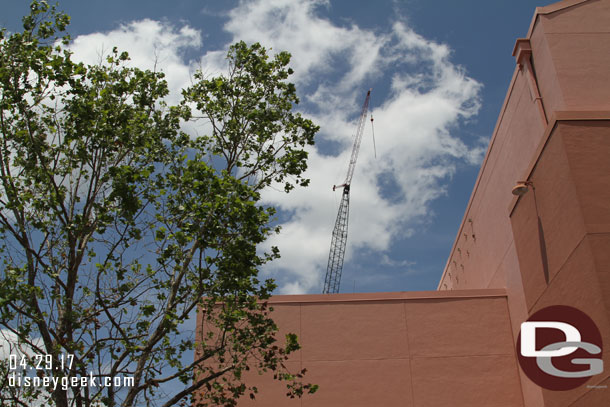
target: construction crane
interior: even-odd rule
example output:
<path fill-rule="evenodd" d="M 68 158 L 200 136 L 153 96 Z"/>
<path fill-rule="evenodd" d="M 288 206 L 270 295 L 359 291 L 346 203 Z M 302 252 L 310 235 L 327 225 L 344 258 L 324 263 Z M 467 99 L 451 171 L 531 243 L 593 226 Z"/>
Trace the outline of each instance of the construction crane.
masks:
<path fill-rule="evenodd" d="M 371 90 L 370 88 L 367 93 L 358 124 L 347 174 L 344 184 L 333 186 L 333 192 L 338 188 L 343 188 L 342 196 L 334 228 L 332 234 L 331 243 L 323 292 L 325 294 L 339 292 L 340 283 L 343 264 L 346 248 L 348 229 L 350 189 L 364 129 L 364 125 L 367 113 Z"/>

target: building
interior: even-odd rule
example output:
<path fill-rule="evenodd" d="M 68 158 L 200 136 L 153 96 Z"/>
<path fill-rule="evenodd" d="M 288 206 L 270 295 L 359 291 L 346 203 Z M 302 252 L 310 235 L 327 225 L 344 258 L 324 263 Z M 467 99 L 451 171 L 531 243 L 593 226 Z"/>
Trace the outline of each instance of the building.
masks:
<path fill-rule="evenodd" d="M 308 369 L 307 380 L 320 385 L 319 393 L 299 400 L 285 399 L 282 383 L 276 383 L 266 376 L 252 376 L 250 382 L 259 384 L 260 392 L 256 401 L 244 400 L 239 406 L 357 406 L 588 407 L 610 406 L 610 354 L 605 348 L 602 353 L 605 369 L 580 386 L 565 391 L 549 390 L 531 381 L 520 366 L 515 347 L 522 323 L 539 310 L 551 305 L 567 305 L 581 310 L 593 320 L 606 347 L 610 347 L 610 0 L 566 0 L 536 10 L 526 38 L 517 40 L 514 50 L 516 67 L 485 158 L 437 291 L 388 293 L 282 296 L 273 297 L 274 318 L 283 331 L 297 333 L 303 348 L 289 360 L 289 367 Z"/>

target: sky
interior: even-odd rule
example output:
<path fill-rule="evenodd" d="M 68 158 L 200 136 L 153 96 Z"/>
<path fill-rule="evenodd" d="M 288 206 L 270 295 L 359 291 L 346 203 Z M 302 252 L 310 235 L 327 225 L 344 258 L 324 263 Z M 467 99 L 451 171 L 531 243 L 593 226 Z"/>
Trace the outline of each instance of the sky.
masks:
<path fill-rule="evenodd" d="M 278 245 L 282 257 L 263 268 L 262 276 L 274 278 L 278 284 L 277 294 L 318 293 L 322 290 L 333 228 L 342 192 L 331 187 L 343 183 L 347 171 L 353 136 L 367 90 L 372 88 L 370 110 L 374 117 L 375 155 L 371 127 L 367 122 L 351 188 L 349 234 L 340 292 L 436 290 L 465 209 L 516 64 L 511 53 L 516 39 L 526 35 L 536 6 L 550 5 L 550 1 L 502 0 L 383 0 L 377 1 L 331 0 L 278 0 L 226 1 L 178 0 L 167 1 L 119 0 L 61 1 L 58 6 L 73 18 L 69 29 L 75 58 L 94 64 L 115 46 L 130 53 L 132 65 L 147 69 L 156 65 L 165 73 L 171 89 L 169 102 L 178 102 L 181 88 L 188 86 L 195 68 L 212 75 L 224 72 L 226 50 L 234 41 L 259 42 L 272 52 L 289 51 L 300 104 L 295 108 L 322 127 L 309 154 L 310 186 L 287 194 L 272 189 L 262 195 L 264 203 L 279 208 L 278 222 L 282 224 L 282 232 L 268 240 L 267 246 Z M 26 14 L 29 1 L 3 0 L 0 25 L 13 32 L 20 29 L 20 16 Z"/>

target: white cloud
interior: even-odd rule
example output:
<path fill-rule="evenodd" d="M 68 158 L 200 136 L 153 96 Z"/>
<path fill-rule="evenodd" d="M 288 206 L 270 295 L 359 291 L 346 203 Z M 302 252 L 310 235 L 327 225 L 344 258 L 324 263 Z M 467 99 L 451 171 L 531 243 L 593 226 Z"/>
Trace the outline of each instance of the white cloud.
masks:
<path fill-rule="evenodd" d="M 131 65 L 146 69 L 161 71 L 165 73 L 171 91 L 170 101 L 176 104 L 180 96 L 180 89 L 189 85 L 193 62 L 184 60 L 187 51 L 200 48 L 202 44 L 200 32 L 188 26 L 177 28 L 168 23 L 146 19 L 125 24 L 114 30 L 103 33 L 94 33 L 76 37 L 69 47 L 74 53 L 75 58 L 89 64 L 97 64 L 111 52 L 113 47 L 117 47 L 119 52 L 127 51 L 131 59 Z"/>
<path fill-rule="evenodd" d="M 396 238 L 411 235 L 415 223 L 429 213 L 429 202 L 442 195 L 459 162 L 473 164 L 481 160 L 482 146 L 471 147 L 453 134 L 456 125 L 478 112 L 480 84 L 468 77 L 462 69 L 451 62 L 451 51 L 447 46 L 426 39 L 401 22 L 389 24 L 385 31 L 370 31 L 354 25 L 338 25 L 322 16 L 330 2 L 319 0 L 257 0 L 241 2 L 229 13 L 225 28 L 235 41 L 259 42 L 274 51 L 288 50 L 292 55 L 293 79 L 308 111 L 302 112 L 322 126 L 318 139 L 337 142 L 341 152 L 336 156 L 311 148 L 308 175 L 311 186 L 288 194 L 271 190 L 263 196 L 266 202 L 294 214 L 283 226 L 282 233 L 267 242 L 280 248 L 282 258 L 270 264 L 264 272 L 279 280 L 281 293 L 319 292 L 323 283 L 330 240 L 341 192 L 332 192 L 332 184 L 341 184 L 345 176 L 358 114 L 367 89 L 373 85 L 372 101 L 378 157 L 374 159 L 369 123 L 366 128 L 351 192 L 350 222 L 347 262 L 357 248 L 367 248 L 379 253 L 381 262 L 398 266 L 409 264 L 387 260 L 391 242 Z M 145 20 L 124 25 L 113 31 L 77 37 L 72 47 L 77 56 L 96 63 L 102 45 L 106 50 L 115 45 L 130 52 L 133 65 L 151 68 L 156 60 L 160 69 L 166 72 L 175 101 L 178 97 L 178 90 L 189 83 L 192 70 L 198 67 L 211 74 L 222 72 L 226 50 L 209 50 L 197 61 L 184 60 L 185 51 L 202 47 L 201 34 L 188 26 L 180 28 L 156 21 Z"/>
<path fill-rule="evenodd" d="M 8 360 L 11 354 L 19 359 L 25 355 L 31 356 L 36 353 L 29 344 L 19 343 L 18 336 L 14 333 L 6 329 L 0 329 L 0 360 Z M 43 342 L 41 338 L 32 339 L 33 346 L 41 346 Z"/>
<path fill-rule="evenodd" d="M 293 56 L 293 66 L 296 72 L 293 80 L 304 83 L 323 84 L 322 78 L 339 62 L 348 62 L 349 71 L 340 79 L 339 88 L 351 90 L 353 85 L 374 72 L 373 67 L 377 54 L 385 41 L 384 37 L 361 29 L 354 25 L 347 27 L 338 27 L 328 20 L 317 16 L 317 10 L 329 5 L 329 1 L 321 0 L 296 1 L 290 0 L 266 0 L 264 1 L 242 1 L 239 6 L 229 13 L 230 20 L 225 26 L 226 30 L 233 34 L 234 41 L 259 42 L 276 50 L 289 50 Z"/>
<path fill-rule="evenodd" d="M 411 261 L 405 260 L 395 260 L 391 258 L 386 254 L 384 253 L 381 257 L 381 261 L 380 259 L 381 264 L 388 265 L 394 267 L 408 268 L 416 264 L 416 263 Z"/>
<path fill-rule="evenodd" d="M 322 126 L 320 137 L 341 142 L 342 150 L 338 157 L 323 155 L 317 150 L 311 151 L 308 175 L 312 181 L 310 187 L 287 196 L 272 191 L 265 196 L 268 202 L 295 213 L 291 220 L 284 224 L 282 233 L 269 241 L 280 248 L 282 259 L 269 266 L 270 274 L 279 279 L 282 293 L 318 292 L 323 282 L 331 236 L 341 192 L 332 192 L 331 185 L 342 183 L 351 150 L 351 137 L 366 89 L 381 78 L 392 78 L 389 94 L 372 93 L 377 141 L 377 160 L 373 156 L 368 123 L 352 185 L 347 262 L 358 248 L 367 248 L 385 254 L 394 238 L 410 236 L 412 222 L 429 213 L 429 202 L 442 195 L 458 161 L 473 163 L 480 161 L 482 149 L 469 147 L 450 132 L 461 121 L 477 113 L 480 85 L 450 61 L 451 51 L 446 45 L 427 40 L 399 21 L 386 32 L 376 33 L 353 26 L 339 26 L 319 16 L 328 2 L 275 0 L 245 2 L 230 13 L 231 19 L 226 26 L 236 39 L 260 42 L 275 49 L 292 52 L 298 88 L 313 87 L 313 91 L 305 96 L 318 108 L 310 116 Z M 386 265 L 403 266 L 408 263 L 380 261 Z M 381 180 L 387 185 L 381 188 Z"/>

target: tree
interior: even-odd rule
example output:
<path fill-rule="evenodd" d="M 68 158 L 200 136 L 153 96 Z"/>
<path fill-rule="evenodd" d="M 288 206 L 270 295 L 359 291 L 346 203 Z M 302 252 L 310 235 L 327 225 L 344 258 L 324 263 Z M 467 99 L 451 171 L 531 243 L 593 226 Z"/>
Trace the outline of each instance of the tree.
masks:
<path fill-rule="evenodd" d="M 257 248 L 270 234 L 280 232 L 273 224 L 274 208 L 260 205 L 260 194 L 265 188 L 281 186 L 288 192 L 296 186 L 306 186 L 306 145 L 311 145 L 318 127 L 291 110 L 298 101 L 294 85 L 288 82 L 290 55 L 284 51 L 270 57 L 260 44 L 235 43 L 228 52 L 229 74 L 208 78 L 198 71 L 193 85 L 183 91 L 183 102 L 173 107 L 163 101 L 169 90 L 162 73 L 128 67 L 128 54 L 114 49 L 102 64 L 90 66 L 72 60 L 68 36 L 61 37 L 70 18 L 42 1 L 33 1 L 21 33 L 0 32 L 0 228 L 1 242 L 0 325 L 18 341 L 13 345 L 29 349 L 23 362 L 31 368 L 37 354 L 50 355 L 50 364 L 33 373 L 68 383 L 74 377 L 96 377 L 99 383 L 104 376 L 133 378 L 133 386 L 87 387 L 58 386 L 45 396 L 57 406 L 186 404 L 191 393 L 202 388 L 201 404 L 234 405 L 240 395 L 257 392 L 242 381 L 245 370 L 274 370 L 279 379 L 288 381 L 291 396 L 315 391 L 316 386 L 301 383 L 302 372 L 287 372 L 282 364 L 289 352 L 299 347 L 293 334 L 280 346 L 275 336 L 277 329 L 264 302 L 275 287 L 272 280 L 258 280 L 260 266 L 280 256 L 277 248 L 262 254 Z M 199 306 L 205 329 L 197 339 L 186 331 L 187 323 Z M 185 134 L 180 126 L 190 120 L 202 125 L 202 135 Z M 197 347 L 197 360 L 183 360 L 180 355 Z M 171 394 L 164 394 L 172 380 L 184 383 Z M 28 400 L 12 397 L 14 405 L 29 405 Z"/>

